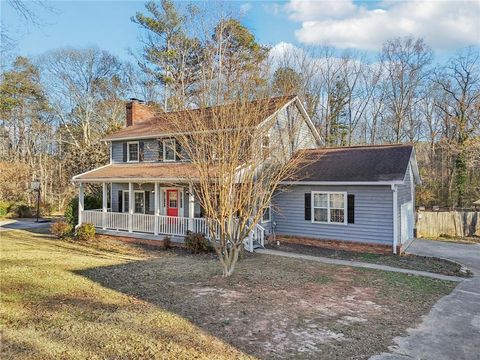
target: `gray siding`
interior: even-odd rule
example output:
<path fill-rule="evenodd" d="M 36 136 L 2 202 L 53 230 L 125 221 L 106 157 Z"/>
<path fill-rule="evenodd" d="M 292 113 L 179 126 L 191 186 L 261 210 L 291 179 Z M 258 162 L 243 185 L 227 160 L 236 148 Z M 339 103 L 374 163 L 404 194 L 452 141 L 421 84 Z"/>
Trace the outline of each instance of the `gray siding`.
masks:
<path fill-rule="evenodd" d="M 291 157 L 293 153 L 300 149 L 317 147 L 316 139 L 304 118 L 295 104 L 292 104 L 278 113 L 269 132 L 271 149 L 276 151 L 278 155 L 286 158 L 287 159 Z"/>
<path fill-rule="evenodd" d="M 144 161 L 149 162 L 158 160 L 158 140 L 138 140 L 144 142 Z M 112 163 L 123 163 L 123 144 L 127 142 L 124 141 L 113 141 L 112 144 Z"/>
<path fill-rule="evenodd" d="M 316 186 L 296 185 L 288 188 L 282 192 L 277 192 L 273 199 L 275 230 L 276 234 L 332 240 L 355 241 L 365 243 L 373 243 L 392 244 L 393 238 L 393 197 L 391 188 L 387 186 Z M 304 194 L 313 191 L 337 191 L 355 195 L 355 224 L 327 224 L 313 223 L 305 218 Z"/>
<path fill-rule="evenodd" d="M 115 163 L 119 163 L 123 162 L 123 142 L 117 141 L 113 141 L 112 144 L 111 150 L 112 152 L 112 162 Z"/>

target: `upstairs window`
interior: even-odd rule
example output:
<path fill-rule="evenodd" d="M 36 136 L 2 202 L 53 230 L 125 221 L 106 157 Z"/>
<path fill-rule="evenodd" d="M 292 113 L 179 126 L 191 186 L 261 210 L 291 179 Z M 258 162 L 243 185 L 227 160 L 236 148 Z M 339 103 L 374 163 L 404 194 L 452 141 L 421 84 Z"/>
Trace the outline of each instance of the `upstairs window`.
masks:
<path fill-rule="evenodd" d="M 263 158 L 267 158 L 270 154 L 270 139 L 269 135 L 264 135 L 263 137 L 262 135 L 261 150 L 261 151 Z"/>
<path fill-rule="evenodd" d="M 164 161 L 175 161 L 176 159 L 176 153 L 175 155 L 176 147 L 176 140 L 174 139 L 165 139 L 163 142 L 164 150 L 163 148 L 164 157 Z"/>
<path fill-rule="evenodd" d="M 138 162 L 139 160 L 139 142 L 128 142 L 127 145 L 128 149 L 127 154 L 127 161 L 130 162 Z"/>
<path fill-rule="evenodd" d="M 324 192 L 312 192 L 313 200 L 313 204 L 312 208 L 313 216 L 313 222 L 325 223 L 329 223 L 346 224 L 346 193 Z"/>

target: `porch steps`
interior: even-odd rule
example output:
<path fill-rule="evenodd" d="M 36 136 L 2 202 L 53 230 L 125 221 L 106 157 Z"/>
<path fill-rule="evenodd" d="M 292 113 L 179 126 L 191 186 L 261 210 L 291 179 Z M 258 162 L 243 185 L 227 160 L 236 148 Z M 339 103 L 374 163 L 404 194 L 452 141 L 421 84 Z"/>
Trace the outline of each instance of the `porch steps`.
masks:
<path fill-rule="evenodd" d="M 253 243 L 253 248 L 254 250 L 258 249 L 262 249 L 264 248 L 258 241 L 254 240 Z"/>

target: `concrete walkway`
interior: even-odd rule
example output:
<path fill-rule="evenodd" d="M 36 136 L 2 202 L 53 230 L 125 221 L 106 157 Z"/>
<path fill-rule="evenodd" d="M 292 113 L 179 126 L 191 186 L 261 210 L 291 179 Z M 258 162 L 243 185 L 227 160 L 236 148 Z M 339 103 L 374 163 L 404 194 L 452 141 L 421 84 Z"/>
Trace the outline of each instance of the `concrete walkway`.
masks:
<path fill-rule="evenodd" d="M 364 268 L 394 272 L 428 277 L 443 280 L 455 281 L 459 282 L 464 280 L 465 278 L 460 277 L 443 275 L 424 271 L 405 269 L 383 265 L 370 263 L 346 260 L 336 259 L 324 257 L 314 256 L 282 251 L 267 249 L 256 249 L 255 252 L 263 254 L 302 259 L 319 262 L 327 264 L 347 266 Z"/>
<path fill-rule="evenodd" d="M 408 252 L 420 255 L 436 256 L 453 260 L 463 264 L 473 271 L 474 277 L 463 281 L 456 287 L 452 293 L 439 300 L 432 308 L 429 314 L 423 317 L 422 322 L 417 328 L 408 330 L 408 335 L 394 339 L 395 345 L 390 348 L 390 352 L 374 356 L 370 360 L 398 360 L 413 359 L 436 360 L 480 360 L 480 244 L 469 245 L 423 240 L 416 240 L 408 250 Z"/>

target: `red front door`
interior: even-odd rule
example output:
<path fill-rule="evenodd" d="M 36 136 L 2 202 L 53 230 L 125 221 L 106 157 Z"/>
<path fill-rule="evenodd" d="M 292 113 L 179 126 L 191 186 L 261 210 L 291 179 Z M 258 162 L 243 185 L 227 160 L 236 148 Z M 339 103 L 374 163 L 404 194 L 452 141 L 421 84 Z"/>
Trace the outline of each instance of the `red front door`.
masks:
<path fill-rule="evenodd" d="M 167 210 L 167 216 L 178 216 L 179 199 L 178 198 L 178 190 L 167 190 L 166 194 L 167 196 L 166 202 Z"/>

